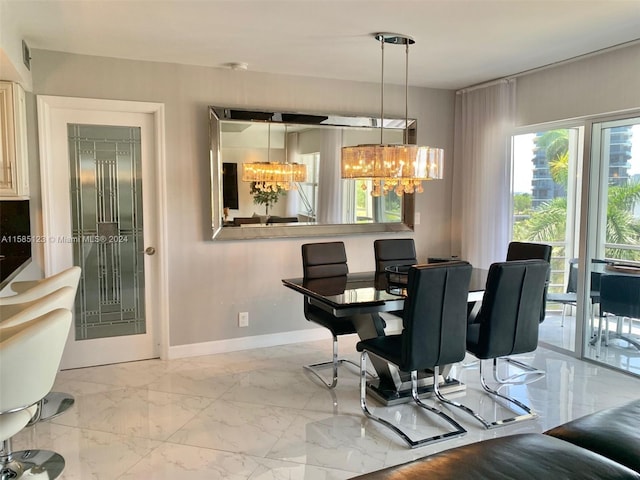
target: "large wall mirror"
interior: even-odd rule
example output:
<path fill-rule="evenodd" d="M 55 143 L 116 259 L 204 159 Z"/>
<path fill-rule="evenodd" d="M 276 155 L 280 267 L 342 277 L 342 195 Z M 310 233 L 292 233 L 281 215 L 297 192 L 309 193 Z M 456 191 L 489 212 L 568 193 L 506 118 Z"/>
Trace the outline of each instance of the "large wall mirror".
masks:
<path fill-rule="evenodd" d="M 228 240 L 408 231 L 413 230 L 414 206 L 414 194 L 397 195 L 393 192 L 380 196 L 371 196 L 371 180 L 341 179 L 341 147 L 346 146 L 381 143 L 381 133 L 383 143 L 406 143 L 416 143 L 416 120 L 383 119 L 384 128 L 380 129 L 380 118 L 296 113 L 252 111 L 233 108 L 211 106 L 210 111 L 212 209 L 213 239 Z M 276 186 L 265 189 L 264 185 L 242 176 L 248 164 L 267 165 L 285 163 L 304 165 L 305 174 L 283 188 Z"/>

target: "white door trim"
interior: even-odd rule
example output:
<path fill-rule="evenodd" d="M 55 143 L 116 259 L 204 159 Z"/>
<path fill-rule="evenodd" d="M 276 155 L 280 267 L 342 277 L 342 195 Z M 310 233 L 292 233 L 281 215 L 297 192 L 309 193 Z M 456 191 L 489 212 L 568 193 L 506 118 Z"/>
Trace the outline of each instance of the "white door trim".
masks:
<path fill-rule="evenodd" d="M 55 164 L 52 154 L 52 140 L 51 121 L 52 111 L 56 109 L 152 114 L 154 121 L 157 202 L 155 210 L 157 230 L 156 235 L 157 240 L 156 259 L 158 267 L 157 290 L 154 294 L 154 315 L 157 315 L 157 337 L 160 358 L 168 359 L 169 350 L 168 257 L 167 259 L 168 237 L 165 215 L 167 211 L 165 129 L 164 104 L 159 103 L 95 99 L 38 95 L 37 99 L 42 195 L 43 238 L 47 238 L 49 232 L 56 231 L 50 223 L 55 206 L 52 201 L 52 193 L 46 179 L 50 177 Z M 45 276 L 55 273 L 52 251 L 53 245 L 44 241 L 44 268 Z"/>

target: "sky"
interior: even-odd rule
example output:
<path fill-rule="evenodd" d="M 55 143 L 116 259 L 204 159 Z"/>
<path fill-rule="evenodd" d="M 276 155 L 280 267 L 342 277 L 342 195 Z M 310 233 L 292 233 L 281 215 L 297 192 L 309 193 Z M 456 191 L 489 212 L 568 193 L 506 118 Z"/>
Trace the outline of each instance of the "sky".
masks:
<path fill-rule="evenodd" d="M 514 173 L 513 171 L 513 191 L 517 193 L 531 193 L 531 186 L 533 167 L 531 160 L 533 157 L 533 149 L 534 145 L 533 140 L 536 134 L 526 134 L 514 136 L 513 143 Z"/>
<path fill-rule="evenodd" d="M 513 180 L 513 191 L 517 193 L 531 193 L 532 167 L 533 149 L 534 145 L 533 140 L 536 135 L 532 133 L 514 136 L 513 145 L 514 151 L 513 151 L 515 162 Z M 630 161 L 631 167 L 629 171 L 629 175 L 640 174 L 640 124 L 637 124 L 632 127 L 632 139 L 631 157 Z"/>

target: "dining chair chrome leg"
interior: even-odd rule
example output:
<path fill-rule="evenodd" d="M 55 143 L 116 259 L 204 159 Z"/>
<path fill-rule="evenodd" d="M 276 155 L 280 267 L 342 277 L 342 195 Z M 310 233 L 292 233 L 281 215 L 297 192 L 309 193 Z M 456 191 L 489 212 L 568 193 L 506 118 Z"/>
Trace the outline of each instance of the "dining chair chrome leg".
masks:
<path fill-rule="evenodd" d="M 327 362 L 322 362 L 303 366 L 303 368 L 314 375 L 327 387 L 331 389 L 336 387 L 338 380 L 338 366 L 344 363 L 347 363 L 352 365 L 358 369 L 360 368 L 358 364 L 348 359 L 342 359 L 338 358 L 338 341 L 337 336 L 333 335 L 333 347 L 332 360 Z M 318 370 L 328 368 L 332 368 L 332 381 L 330 382 L 325 380 Z"/>
<path fill-rule="evenodd" d="M 418 380 L 417 371 L 411 371 L 412 393 L 412 397 L 416 404 L 422 408 L 434 413 L 454 427 L 455 430 L 438 436 L 431 437 L 428 443 L 432 443 L 437 441 L 464 436 L 467 432 L 460 424 L 441 410 L 426 404 L 419 398 L 418 389 Z M 438 380 L 440 376 L 439 371 L 439 367 L 435 366 L 434 369 L 433 379 L 434 385 L 434 392 L 438 387 Z"/>
<path fill-rule="evenodd" d="M 455 430 L 441 434 L 416 440 L 411 439 L 405 432 L 392 423 L 380 417 L 373 414 L 368 408 L 366 401 L 366 351 L 361 352 L 360 367 L 360 405 L 365 416 L 384 425 L 399 436 L 412 448 L 419 447 L 453 438 L 460 437 L 468 433 L 463 427 L 441 410 L 430 406 L 421 401 L 418 395 L 418 390 L 417 371 L 411 371 L 412 397 L 418 406 L 437 415 L 455 428 Z M 434 385 L 437 384 L 437 379 L 439 375 L 436 368 L 434 375 Z"/>
<path fill-rule="evenodd" d="M 339 364 L 338 355 L 337 336 L 333 335 L 333 345 L 332 360 L 328 362 L 322 362 L 309 365 L 304 365 L 303 368 L 316 376 L 323 384 L 329 388 L 333 388 L 337 385 L 338 375 L 337 377 Z M 320 374 L 317 370 L 327 368 L 332 367 L 332 381 L 330 382 L 326 381 Z"/>
<path fill-rule="evenodd" d="M 594 336 L 589 344 L 596 347 L 596 358 L 600 357 L 601 353 L 601 346 L 604 341 L 605 346 L 608 346 L 608 341 L 609 337 L 608 332 L 608 320 L 605 314 L 600 310 L 598 320 L 598 326 Z"/>
<path fill-rule="evenodd" d="M 537 414 L 529 407 L 515 399 L 502 394 L 490 388 L 486 383 L 482 369 L 483 361 L 479 360 L 480 379 L 483 389 L 489 394 L 503 399 L 515 405 L 527 413 L 515 416 L 490 422 L 479 414 L 463 404 L 450 400 L 444 397 L 435 384 L 434 386 L 434 393 L 440 401 L 460 409 L 472 416 L 477 420 L 487 429 L 491 429 L 500 427 L 519 422 L 536 418 Z M 519 413 L 510 408 L 508 409 L 515 413 Z"/>
<path fill-rule="evenodd" d="M 545 371 L 536 368 L 532 366 L 509 357 L 504 357 L 503 360 L 507 363 L 511 364 L 522 370 L 522 372 L 514 374 L 506 378 L 501 378 L 498 373 L 498 358 L 493 358 L 493 376 L 496 382 L 501 384 L 530 383 L 538 380 L 542 378 L 546 375 Z M 520 377 L 536 376 L 530 380 L 524 379 L 521 381 L 515 381 Z"/>
<path fill-rule="evenodd" d="M 635 347 L 635 348 L 640 350 L 640 340 L 634 339 L 632 336 L 632 319 L 629 317 L 621 316 L 617 316 L 616 319 L 617 319 L 616 330 L 613 334 L 616 339 L 622 340 L 626 342 L 631 346 Z M 623 331 L 624 329 L 625 320 L 629 320 L 629 326 L 628 333 L 626 336 Z"/>
<path fill-rule="evenodd" d="M 478 360 L 476 359 L 477 360 L 472 360 L 468 362 L 461 362 L 460 365 L 462 368 L 466 368 L 474 366 L 478 364 Z"/>
<path fill-rule="evenodd" d="M 516 399 L 500 393 L 496 390 L 492 389 L 487 385 L 482 369 L 482 361 L 481 359 L 479 368 L 480 372 L 480 378 L 481 384 L 484 390 L 491 395 L 501 398 L 516 406 L 526 413 L 510 418 L 499 420 L 491 424 L 495 426 L 501 426 L 516 422 L 518 422 L 536 418 L 537 414 L 529 407 Z M 515 414 L 517 412 L 510 408 Z"/>
<path fill-rule="evenodd" d="M 434 381 L 434 385 L 433 390 L 434 394 L 439 401 L 446 404 L 457 408 L 462 410 L 475 418 L 487 429 L 493 428 L 492 427 L 491 423 L 486 420 L 476 412 L 470 408 L 465 405 L 455 401 L 446 398 L 442 393 L 439 388 L 437 381 Z M 437 378 L 436 375 L 439 375 L 439 369 L 437 366 L 434 372 L 434 378 Z"/>
<path fill-rule="evenodd" d="M 635 347 L 636 349 L 640 350 L 640 341 L 638 341 L 630 337 L 624 335 L 620 335 L 616 337 L 627 342 L 631 345 Z"/>

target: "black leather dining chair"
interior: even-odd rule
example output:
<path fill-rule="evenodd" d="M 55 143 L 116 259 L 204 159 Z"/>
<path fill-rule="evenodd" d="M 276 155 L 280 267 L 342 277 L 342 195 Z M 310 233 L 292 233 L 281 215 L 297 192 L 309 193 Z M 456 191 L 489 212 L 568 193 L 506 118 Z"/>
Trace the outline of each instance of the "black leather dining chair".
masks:
<path fill-rule="evenodd" d="M 378 239 L 374 241 L 374 254 L 376 273 L 376 278 L 381 279 L 381 283 L 386 282 L 385 270 L 387 267 L 403 265 L 412 265 L 417 264 L 417 257 L 414 240 L 410 238 L 401 238 L 399 239 Z M 391 311 L 386 313 L 398 317 L 402 317 L 402 311 Z"/>
<path fill-rule="evenodd" d="M 551 263 L 552 249 L 550 245 L 538 243 L 513 241 L 509 243 L 506 257 L 506 261 L 511 261 L 535 259 L 543 260 L 550 264 Z M 544 321 L 546 314 L 546 301 L 550 272 L 546 280 L 546 284 L 542 296 L 542 308 L 540 312 L 540 323 Z"/>
<path fill-rule="evenodd" d="M 565 315 L 567 306 L 577 306 L 578 263 L 578 258 L 569 259 L 569 272 L 567 285 L 564 293 L 557 293 L 555 292 L 547 293 L 547 302 L 559 303 L 563 306 L 561 322 L 561 327 L 564 326 Z M 599 282 L 601 276 L 592 272 L 591 277 L 590 295 L 591 307 L 591 317 L 593 320 L 593 310 L 600 301 Z M 597 260 L 592 260 L 592 263 L 600 262 Z"/>
<path fill-rule="evenodd" d="M 534 259 L 541 259 L 550 262 L 552 251 L 552 247 L 546 244 L 527 242 L 513 241 L 509 243 L 506 257 L 506 261 L 512 261 Z"/>
<path fill-rule="evenodd" d="M 343 242 L 321 242 L 323 243 L 302 244 L 302 253 L 303 275 L 305 284 L 310 287 L 309 282 L 315 283 L 314 289 L 323 288 L 325 294 L 339 294 L 345 291 L 330 291 L 326 289 L 335 289 L 341 285 L 346 284 L 348 269 L 345 246 Z M 310 297 L 304 296 L 304 312 L 305 318 L 326 328 L 331 332 L 333 339 L 333 355 L 331 361 L 318 363 L 304 366 L 306 370 L 314 374 L 329 388 L 333 388 L 337 385 L 338 377 L 338 366 L 343 363 L 350 363 L 357 367 L 356 363 L 349 360 L 338 358 L 338 336 L 356 333 L 355 327 L 349 317 L 337 317 L 315 305 L 311 303 Z M 318 370 L 331 367 L 333 372 L 332 381 L 328 382 L 321 376 Z"/>
<path fill-rule="evenodd" d="M 614 337 L 621 339 L 640 350 L 640 339 L 632 336 L 633 319 L 640 319 L 640 276 L 624 275 L 606 274 L 601 276 L 600 281 L 600 304 L 601 314 L 605 319 L 605 334 L 609 337 L 607 314 L 612 315 L 618 318 L 618 325 Z M 623 335 L 620 321 L 625 318 L 629 318 L 629 334 Z"/>
<path fill-rule="evenodd" d="M 384 272 L 385 268 L 390 266 L 405 265 L 413 265 L 417 263 L 417 258 L 414 239 L 408 238 L 401 238 L 399 239 L 378 239 L 374 241 L 374 253 L 376 273 L 380 273 Z"/>
<path fill-rule="evenodd" d="M 540 299 L 545 286 L 549 268 L 548 262 L 541 260 L 523 260 L 497 263 L 491 265 L 488 273 L 483 301 L 475 323 L 468 325 L 466 339 L 466 350 L 479 359 L 479 368 L 481 385 L 486 392 L 495 397 L 501 398 L 522 409 L 526 413 L 511 418 L 489 422 L 464 405 L 445 399 L 446 403 L 461 408 L 481 422 L 486 429 L 502 426 L 515 422 L 535 418 L 536 414 L 527 406 L 521 402 L 489 387 L 483 373 L 483 360 L 492 359 L 495 380 L 499 381 L 497 372 L 499 359 L 511 355 L 531 352 L 537 348 L 540 310 L 542 306 Z"/>
<path fill-rule="evenodd" d="M 552 249 L 550 245 L 539 243 L 513 241 L 509 243 L 505 261 L 513 261 L 537 259 L 551 263 Z M 503 383 L 509 383 L 512 379 L 520 377 L 523 375 L 545 375 L 544 371 L 535 368 L 527 364 L 507 357 L 506 360 L 522 369 L 525 373 L 516 375 L 505 380 Z M 546 305 L 548 292 L 548 288 L 550 281 L 550 269 L 548 270 L 545 286 L 541 298 L 542 306 L 540 310 L 540 314 L 539 323 L 542 323 L 546 317 Z"/>
<path fill-rule="evenodd" d="M 360 399 L 362 410 L 366 416 L 381 423 L 392 430 L 413 448 L 434 442 L 464 435 L 467 431 L 452 418 L 442 411 L 423 402 L 418 396 L 418 370 L 433 369 L 433 392 L 438 395 L 439 367 L 463 360 L 465 353 L 465 332 L 467 320 L 467 302 L 472 266 L 466 262 L 452 262 L 439 264 L 415 266 L 411 267 L 408 274 L 407 293 L 403 313 L 403 331 L 399 334 L 378 337 L 360 341 L 357 345 L 357 350 L 361 352 L 360 370 L 361 374 Z M 417 405 L 437 415 L 455 429 L 435 436 L 414 440 L 393 423 L 372 413 L 366 404 L 366 359 L 368 354 L 376 356 L 396 365 L 401 371 L 410 372 L 412 397 Z"/>

